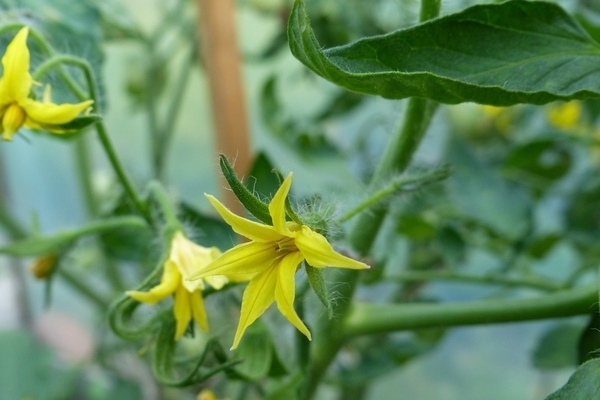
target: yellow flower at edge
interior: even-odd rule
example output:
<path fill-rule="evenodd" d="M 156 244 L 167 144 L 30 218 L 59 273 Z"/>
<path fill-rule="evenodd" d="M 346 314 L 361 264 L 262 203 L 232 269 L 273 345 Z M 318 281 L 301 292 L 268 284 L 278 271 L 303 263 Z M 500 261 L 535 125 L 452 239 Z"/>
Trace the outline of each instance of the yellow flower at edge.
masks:
<path fill-rule="evenodd" d="M 76 118 L 78 114 L 90 107 L 94 100 L 89 100 L 76 104 L 53 104 L 47 97 L 43 103 L 28 97 L 34 82 L 29 72 L 30 56 L 26 43 L 29 28 L 24 27 L 17 34 L 8 46 L 2 60 L 3 74 L 0 80 L 0 130 L 3 140 L 11 140 L 15 132 L 23 126 L 33 129 L 43 129 L 56 133 L 63 133 L 59 126 L 69 122 Z"/>
<path fill-rule="evenodd" d="M 582 104 L 576 101 L 572 101 L 553 106 L 550 110 L 547 117 L 550 124 L 559 129 L 567 130 L 575 127 L 579 121 L 582 113 Z"/>
<path fill-rule="evenodd" d="M 216 247 L 206 248 L 198 245 L 186 238 L 182 232 L 177 232 L 172 240 L 169 256 L 164 265 L 164 269 L 160 284 L 146 292 L 136 291 L 127 291 L 127 295 L 138 301 L 150 304 L 154 304 L 174 293 L 174 305 L 173 309 L 176 322 L 176 330 L 175 339 L 182 338 L 190 322 L 193 318 L 202 330 L 207 331 L 208 327 L 207 317 L 204 305 L 202 293 L 205 284 L 202 280 L 192 281 L 188 279 L 193 272 L 207 265 L 217 258 L 221 253 Z M 212 276 L 204 280 L 216 289 L 220 289 L 228 280 L 223 276 Z"/>
<path fill-rule="evenodd" d="M 320 268 L 331 266 L 355 269 L 367 269 L 368 265 L 340 254 L 335 251 L 324 236 L 314 231 L 308 226 L 285 220 L 285 203 L 292 181 L 291 173 L 285 179 L 268 206 L 273 225 L 267 225 L 255 222 L 236 215 L 230 211 L 213 196 L 205 195 L 217 211 L 236 233 L 249 238 L 251 242 L 238 245 L 228 251 L 206 267 L 192 275 L 191 279 L 205 278 L 214 275 L 225 275 L 230 279 L 236 281 L 250 281 L 244 292 L 239 322 L 231 350 L 237 347 L 244 331 L 275 301 L 278 309 L 292 324 L 310 340 L 312 335 L 296 313 L 293 306 L 295 295 L 295 274 L 304 259 L 313 267 Z"/>

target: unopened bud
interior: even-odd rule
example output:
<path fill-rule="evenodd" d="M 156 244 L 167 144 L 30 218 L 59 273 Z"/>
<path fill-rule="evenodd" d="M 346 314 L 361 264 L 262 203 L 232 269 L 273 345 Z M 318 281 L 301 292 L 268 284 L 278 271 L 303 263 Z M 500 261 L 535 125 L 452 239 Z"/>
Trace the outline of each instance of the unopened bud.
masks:
<path fill-rule="evenodd" d="M 36 259 L 29 269 L 31 274 L 38 279 L 43 279 L 47 278 L 52 271 L 58 259 L 58 256 L 54 254 L 48 255 Z"/>

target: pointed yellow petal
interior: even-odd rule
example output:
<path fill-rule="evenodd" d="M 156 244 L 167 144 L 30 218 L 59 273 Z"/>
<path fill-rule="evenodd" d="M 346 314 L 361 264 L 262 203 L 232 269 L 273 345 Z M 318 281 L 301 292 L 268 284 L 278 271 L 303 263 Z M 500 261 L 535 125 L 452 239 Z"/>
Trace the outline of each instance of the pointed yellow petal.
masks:
<path fill-rule="evenodd" d="M 191 275 L 189 279 L 196 279 L 216 275 L 224 275 L 232 279 L 244 280 L 238 276 L 251 278 L 256 274 L 262 272 L 272 264 L 280 255 L 276 250 L 272 243 L 251 242 L 238 245 L 222 254 L 219 258 L 197 272 Z"/>
<path fill-rule="evenodd" d="M 281 234 L 277 233 L 273 227 L 252 221 L 239 216 L 233 213 L 215 198 L 211 195 L 205 194 L 206 197 L 220 215 L 233 229 L 237 233 L 253 241 L 260 242 L 271 242 L 279 240 L 283 237 Z"/>
<path fill-rule="evenodd" d="M 71 121 L 77 117 L 80 113 L 88 108 L 93 104 L 93 100 L 89 100 L 75 104 L 67 104 L 67 103 L 58 105 L 53 103 L 44 103 L 36 101 L 32 99 L 26 99 L 18 103 L 24 108 L 24 109 L 30 119 L 41 125 L 57 125 L 64 124 Z"/>
<path fill-rule="evenodd" d="M 295 252 L 289 254 L 283 258 L 277 267 L 278 273 L 278 279 L 275 291 L 275 301 L 280 312 L 301 332 L 311 341 L 311 335 L 309 330 L 298 316 L 294 308 L 295 288 L 295 276 L 298 265 L 303 259 L 303 255 L 299 252 Z"/>
<path fill-rule="evenodd" d="M 290 173 L 284 180 L 271 201 L 268 208 L 272 219 L 274 229 L 282 235 L 289 237 L 293 237 L 297 234 L 291 231 L 288 227 L 285 216 L 285 204 L 292 182 L 292 173 Z"/>
<path fill-rule="evenodd" d="M 274 301 L 274 294 L 278 278 L 277 268 L 271 267 L 256 275 L 250 282 L 244 292 L 243 296 L 239 323 L 236 331 L 233 345 L 230 350 L 235 349 L 238 345 L 241 338 L 247 327 L 253 323 Z"/>
<path fill-rule="evenodd" d="M 329 243 L 325 237 L 306 226 L 302 226 L 300 234 L 296 237 L 295 242 L 297 247 L 304 256 L 307 262 L 312 266 L 318 268 L 322 268 L 328 266 L 340 267 L 354 269 L 366 269 L 371 268 L 366 264 L 342 255 L 336 252 Z"/>
<path fill-rule="evenodd" d="M 200 328 L 204 331 L 208 331 L 208 326 L 206 310 L 205 310 L 203 297 L 201 291 L 197 291 L 189 294 L 191 304 L 192 314 L 194 319 Z"/>
<path fill-rule="evenodd" d="M 23 109 L 16 103 L 12 103 L 6 110 L 2 118 L 2 130 L 3 140 L 11 141 L 15 132 L 22 126 L 26 119 L 26 115 Z"/>
<path fill-rule="evenodd" d="M 165 265 L 163 275 L 162 275 L 160 284 L 151 289 L 147 292 L 133 291 L 127 291 L 126 294 L 138 301 L 150 304 L 154 304 L 159 301 L 165 298 L 176 291 L 177 287 L 181 285 L 181 276 L 173 263 L 167 262 Z"/>
<path fill-rule="evenodd" d="M 8 46 L 2 59 L 3 71 L 3 75 L 0 81 L 0 103 L 5 104 L 9 102 L 25 100 L 29 94 L 33 80 L 29 72 L 30 55 L 26 43 L 28 32 L 28 28 L 24 26 L 17 34 Z"/>
<path fill-rule="evenodd" d="M 205 278 L 204 277 L 204 281 L 217 290 L 221 289 L 223 286 L 229 282 L 229 279 L 224 275 L 216 275 L 214 276 L 209 276 Z"/>
<path fill-rule="evenodd" d="M 184 335 L 191 320 L 192 316 L 190 293 L 181 285 L 177 287 L 175 294 L 174 305 L 173 310 L 176 322 L 176 327 L 175 340 L 179 339 Z"/>

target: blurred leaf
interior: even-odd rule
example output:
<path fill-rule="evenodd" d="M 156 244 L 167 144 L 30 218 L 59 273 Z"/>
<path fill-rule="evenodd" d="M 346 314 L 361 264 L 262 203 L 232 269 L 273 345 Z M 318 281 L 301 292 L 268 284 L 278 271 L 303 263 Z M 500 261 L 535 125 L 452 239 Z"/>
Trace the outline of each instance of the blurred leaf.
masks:
<path fill-rule="evenodd" d="M 515 186 L 511 186 L 504 181 L 485 164 L 468 148 L 462 143 L 456 140 L 450 145 L 449 154 L 449 159 L 453 166 L 453 175 L 447 180 L 449 197 L 462 212 L 494 230 L 496 233 L 511 239 L 515 239 L 523 235 L 528 227 L 528 217 L 531 205 L 531 201 L 524 192 Z"/>
<path fill-rule="evenodd" d="M 413 240 L 429 240 L 436 236 L 436 229 L 437 228 L 418 215 L 412 215 L 404 214 L 399 217 L 397 232 Z"/>
<path fill-rule="evenodd" d="M 303 1 L 296 0 L 289 19 L 288 32 L 290 48 L 295 57 L 322 77 L 351 91 L 396 99 L 411 97 L 429 98 L 444 103 L 453 104 L 470 101 L 485 104 L 504 106 L 520 103 L 542 104 L 556 100 L 580 99 L 600 96 L 600 71 L 596 68 L 600 57 L 600 48 L 575 21 L 557 5 L 543 2 L 511 1 L 499 4 L 476 5 L 460 12 L 432 20 L 414 27 L 379 36 L 365 38 L 347 45 L 322 50 L 313 33 Z"/>
<path fill-rule="evenodd" d="M 597 206 L 600 204 L 600 176 L 598 176 L 597 171 L 592 171 L 592 175 L 588 175 L 584 181 L 584 187 L 579 190 L 571 200 L 570 206 L 567 212 L 567 219 L 570 226 L 576 230 L 586 232 L 595 239 L 600 231 L 600 207 Z"/>
<path fill-rule="evenodd" d="M 537 368 L 547 370 L 576 366 L 577 364 L 577 344 L 582 330 L 581 326 L 572 324 L 561 324 L 552 327 L 545 332 L 533 353 L 533 365 Z"/>
<path fill-rule="evenodd" d="M 298 386 L 302 383 L 304 379 L 301 373 L 297 372 L 285 382 L 277 387 L 269 393 L 265 400 L 296 400 L 298 397 Z"/>
<path fill-rule="evenodd" d="M 275 168 L 270 160 L 264 152 L 259 152 L 255 158 L 248 174 L 249 179 L 246 179 L 246 185 L 252 192 L 257 193 L 262 197 L 272 197 L 276 192 L 280 185 L 279 180 L 273 169 Z"/>
<path fill-rule="evenodd" d="M 580 364 L 591 359 L 600 357 L 600 316 L 596 311 L 590 315 L 588 324 L 580 335 L 578 346 L 578 363 Z"/>
<path fill-rule="evenodd" d="M 446 226 L 437 232 L 437 239 L 440 245 L 442 255 L 447 263 L 450 267 L 455 266 L 464 258 L 465 254 L 466 245 L 465 241 L 455 228 Z"/>
<path fill-rule="evenodd" d="M 142 262 L 152 257 L 154 253 L 155 243 L 155 237 L 151 229 L 146 226 L 129 226 L 116 229 L 105 233 L 100 236 L 101 242 L 105 251 L 113 258 L 125 261 L 138 262 Z M 105 218 L 116 216 L 124 216 L 136 214 L 137 211 L 123 193 L 117 201 L 117 202 L 110 212 L 105 214 Z"/>
<path fill-rule="evenodd" d="M 595 359 L 587 362 L 580 366 L 570 378 L 566 384 L 560 389 L 546 398 L 545 400 L 587 400 L 598 399 L 600 395 L 600 359 Z"/>
<path fill-rule="evenodd" d="M 571 155 L 561 142 L 557 140 L 544 139 L 527 143 L 514 149 L 506 158 L 504 165 L 506 171 L 513 174 L 518 174 L 519 178 L 532 181 L 533 186 L 539 186 L 546 187 L 554 181 L 562 177 L 570 170 L 572 163 L 572 159 Z"/>
<path fill-rule="evenodd" d="M 279 376 L 287 374 L 285 367 L 279 358 L 276 349 L 266 325 L 259 320 L 250 325 L 247 330 L 237 349 L 234 350 L 234 355 L 236 359 L 244 360 L 236 367 L 236 372 L 247 380 L 254 381 L 264 378 L 272 372 L 275 376 Z"/>
<path fill-rule="evenodd" d="M 180 218 L 187 224 L 193 226 L 193 241 L 205 247 L 210 247 L 215 246 L 222 250 L 228 249 L 237 243 L 238 238 L 229 225 L 220 218 L 216 218 L 199 212 L 193 207 L 186 203 L 180 203 Z"/>
<path fill-rule="evenodd" d="M 0 331 L 0 398 L 4 400 L 38 399 L 49 400 L 62 400 L 70 398 L 74 395 L 78 385 L 76 383 L 79 374 L 77 370 L 64 367 L 54 358 L 50 349 L 39 343 L 27 331 Z"/>
<path fill-rule="evenodd" d="M 526 251 L 528 255 L 534 258 L 539 259 L 543 257 L 553 248 L 555 244 L 560 241 L 562 237 L 555 233 L 551 233 L 534 239 L 529 245 Z"/>

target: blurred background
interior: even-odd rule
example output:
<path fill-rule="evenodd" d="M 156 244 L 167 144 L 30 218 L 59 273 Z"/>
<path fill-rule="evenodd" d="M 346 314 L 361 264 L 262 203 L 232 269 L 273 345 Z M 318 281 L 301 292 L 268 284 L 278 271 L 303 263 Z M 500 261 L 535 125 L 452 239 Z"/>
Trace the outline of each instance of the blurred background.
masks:
<path fill-rule="evenodd" d="M 357 296 L 368 301 L 461 301 L 514 296 L 531 296 L 593 280 L 600 253 L 600 174 L 599 102 L 592 101 L 536 107 L 518 106 L 504 109 L 468 104 L 441 107 L 408 173 L 451 163 L 453 174 L 447 181 L 394 199 L 391 212 L 372 256 L 383 272 L 368 278 Z M 202 58 L 198 56 L 196 4 L 190 0 L 82 0 L 74 3 L 67 0 L 1 0 L 0 22 L 19 20 L 42 30 L 58 50 L 89 58 L 98 74 L 102 97 L 101 110 L 118 153 L 138 188 L 157 175 L 187 204 L 206 213 L 211 213 L 202 193 L 221 193 L 209 85 Z M 294 59 L 287 48 L 285 26 L 291 0 L 237 0 L 235 16 L 250 136 L 252 168 L 246 175 L 256 177 L 255 189 L 268 197 L 272 188 L 271 168 L 294 172 L 294 197 L 298 200 L 319 198 L 345 211 L 364 197 L 364 189 L 391 132 L 395 130 L 405 102 L 351 94 L 319 78 Z M 365 391 L 367 400 L 474 400 L 541 399 L 564 384 L 575 368 L 585 334 L 599 322 L 585 316 L 569 319 L 395 334 L 385 338 L 384 353 L 395 355 L 391 361 L 361 338 L 344 350 L 334 365 L 331 380 Z M 34 278 L 28 269 L 37 260 L 0 258 L 0 399 L 194 399 L 200 389 L 160 389 L 147 366 L 137 355 L 138 348 L 113 338 L 99 308 L 60 276 L 50 282 Z M 7 210 L 24 226 L 44 234 L 77 227 L 91 218 L 79 186 L 80 161 L 74 148 L 86 147 L 101 214 L 114 212 L 120 193 L 115 190 L 114 176 L 92 129 L 72 140 L 62 140 L 48 134 L 23 131 L 11 142 L 0 145 L 2 172 L 0 191 Z M 418 21 L 418 0 L 306 0 L 316 34 L 324 48 L 410 26 Z M 495 283 L 413 282 L 401 279 L 407 271 L 435 271 L 440 269 L 530 279 L 528 288 Z M 87 241 L 74 248 L 61 268 L 86 277 L 91 285 L 106 294 L 106 272 L 94 265 L 99 249 Z M 593 37 L 600 33 L 600 7 L 592 0 L 557 1 L 579 19 Z M 157 125 L 169 132 L 161 172 L 153 165 L 151 135 Z M 124 258 L 119 261 L 125 277 L 125 289 L 135 286 L 140 278 Z M 460 10 L 476 2 L 464 0 L 442 0 L 442 15 Z M 70 100 L 57 78 L 49 77 L 57 100 Z M 226 388 L 218 396 L 234 398 L 235 389 Z M 32 49 L 33 67 L 43 58 Z M 2 47 L 12 38 L 5 34 Z"/>

